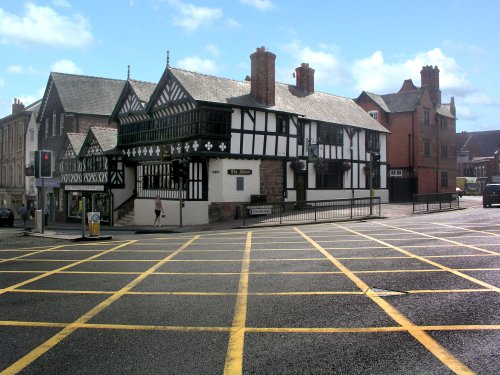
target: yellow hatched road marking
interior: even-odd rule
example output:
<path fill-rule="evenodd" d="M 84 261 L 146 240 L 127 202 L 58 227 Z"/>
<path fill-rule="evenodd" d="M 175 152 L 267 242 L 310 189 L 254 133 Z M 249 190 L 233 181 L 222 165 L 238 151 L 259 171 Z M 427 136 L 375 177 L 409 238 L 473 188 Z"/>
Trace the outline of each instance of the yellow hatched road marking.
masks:
<path fill-rule="evenodd" d="M 0 263 L 4 263 L 8 261 L 17 260 L 21 260 L 26 257 L 33 255 L 42 253 L 49 252 L 56 249 L 66 245 L 60 245 L 58 246 L 52 247 L 47 249 L 39 250 L 35 251 L 25 254 L 12 258 L 2 259 L 1 258 Z"/>
<path fill-rule="evenodd" d="M 86 323 L 96 315 L 128 292 L 139 283 L 193 242 L 200 237 L 199 235 L 193 237 L 183 245 L 179 249 L 172 253 L 144 272 L 121 289 L 97 305 L 72 323 L 68 325 L 55 335 L 2 371 L 0 375 L 18 373 L 30 364 L 71 334 L 78 329 L 79 325 Z M 118 246 L 120 247 L 125 246 L 127 243 Z M 135 241 L 130 241 L 130 243 L 137 242 Z"/>
<path fill-rule="evenodd" d="M 224 374 L 228 375 L 241 374 L 242 372 L 245 328 L 246 322 L 249 277 L 250 259 L 250 252 L 252 244 L 252 230 L 247 233 L 244 255 L 241 268 L 241 275 L 239 283 L 238 292 L 232 326 L 231 327 L 229 341 L 225 361 Z"/>
<path fill-rule="evenodd" d="M 2 289 L 0 289 L 0 295 L 11 291 L 20 287 L 41 279 L 57 273 L 90 260 L 113 251 L 130 243 L 136 242 L 136 240 L 128 241 L 111 249 L 102 252 L 94 255 L 83 260 L 78 261 L 64 266 L 51 271 L 48 271 L 35 277 L 29 279 L 21 282 Z"/>
<path fill-rule="evenodd" d="M 495 236 L 499 236 L 500 238 L 500 234 L 495 233 L 487 231 L 477 230 L 466 228 L 458 226 L 452 225 L 447 224 L 435 223 L 435 225 L 440 225 L 446 227 L 458 229 L 463 230 L 470 232 L 477 233 L 483 233 Z M 470 237 L 465 237 L 467 238 L 471 238 L 472 236 Z M 453 233 L 457 233 L 455 232 L 450 232 Z"/>
<path fill-rule="evenodd" d="M 500 288 L 477 279 L 454 269 L 447 267 L 426 258 L 412 253 L 397 246 L 392 245 L 383 241 L 352 230 L 347 228 L 344 228 L 347 230 L 373 240 L 388 247 L 419 260 L 451 273 L 487 288 L 500 294 Z M 470 245 L 462 244 L 462 246 L 484 251 L 488 253 L 494 253 L 489 251 L 478 248 Z M 437 237 L 435 239 L 446 241 L 450 240 L 442 239 Z M 376 224 L 387 226 L 387 224 L 377 223 Z M 342 226 L 335 224 L 332 224 L 340 227 Z M 405 229 L 401 229 L 404 231 L 410 231 Z M 425 236 L 425 234 L 421 234 Z"/>
<path fill-rule="evenodd" d="M 399 230 L 420 235 L 428 238 L 431 239 L 442 241 L 463 247 L 464 247 L 480 251 L 489 254 L 495 255 L 499 255 L 499 253 L 481 248 L 473 245 L 470 245 L 440 237 L 434 236 L 408 229 L 404 228 L 398 228 L 398 227 L 386 224 L 384 223 L 376 222 L 374 223 L 385 227 L 399 229 Z M 384 241 L 382 241 L 378 243 L 382 243 Z"/>
<path fill-rule="evenodd" d="M 406 329 L 409 333 L 444 364 L 457 374 L 474 374 L 474 372 L 449 352 L 428 334 L 420 329 L 401 313 L 384 299 L 369 291 L 369 286 L 365 283 L 339 261 L 303 232 L 299 228 L 293 228 L 307 241 L 313 246 L 338 268 L 362 291 L 368 291 L 366 295 L 373 301 L 395 321 L 402 327 Z M 350 230 L 339 225 L 336 226 L 357 234 L 357 232 Z M 363 237 L 369 238 L 367 235 Z"/>

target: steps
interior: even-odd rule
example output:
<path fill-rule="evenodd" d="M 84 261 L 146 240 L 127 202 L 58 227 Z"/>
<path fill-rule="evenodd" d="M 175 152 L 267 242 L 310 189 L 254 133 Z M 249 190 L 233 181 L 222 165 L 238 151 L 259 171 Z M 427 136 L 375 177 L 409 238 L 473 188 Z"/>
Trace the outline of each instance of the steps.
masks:
<path fill-rule="evenodd" d="M 118 227 L 123 226 L 135 225 L 134 224 L 134 209 L 132 209 L 125 215 L 114 223 L 114 226 Z"/>

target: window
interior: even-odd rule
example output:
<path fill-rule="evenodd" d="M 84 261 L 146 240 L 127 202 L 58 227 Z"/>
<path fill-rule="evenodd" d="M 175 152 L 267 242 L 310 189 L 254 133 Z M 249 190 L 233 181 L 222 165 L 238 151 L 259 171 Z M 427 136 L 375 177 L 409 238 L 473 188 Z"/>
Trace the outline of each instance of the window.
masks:
<path fill-rule="evenodd" d="M 366 131 L 365 145 L 366 151 L 367 152 L 376 152 L 380 151 L 380 147 L 379 134 L 378 132 L 368 131 Z"/>
<path fill-rule="evenodd" d="M 441 157 L 445 158 L 448 157 L 448 145 L 446 144 L 441 144 Z"/>
<path fill-rule="evenodd" d="M 425 125 L 429 125 L 430 123 L 430 111 L 428 110 L 424 110 L 424 121 L 423 121 Z"/>
<path fill-rule="evenodd" d="M 446 171 L 442 171 L 441 174 L 441 187 L 448 187 L 448 172 Z"/>
<path fill-rule="evenodd" d="M 52 117 L 52 136 L 56 136 L 57 119 L 56 113 L 54 109 Z"/>
<path fill-rule="evenodd" d="M 44 137 L 46 140 L 48 137 L 49 120 L 47 117 L 45 120 Z"/>
<path fill-rule="evenodd" d="M 402 178 L 402 170 L 391 170 L 390 173 L 390 177 L 401 178 Z"/>
<path fill-rule="evenodd" d="M 428 140 L 424 140 L 424 156 L 430 156 L 431 154 L 431 142 Z"/>
<path fill-rule="evenodd" d="M 34 129 L 30 129 L 29 132 L 29 140 L 30 142 L 34 142 Z"/>
<path fill-rule="evenodd" d="M 59 133 L 60 135 L 64 134 L 64 121 L 65 115 L 66 114 L 62 113 L 60 115 L 60 125 L 59 123 L 60 128 Z"/>
<path fill-rule="evenodd" d="M 276 117 L 276 132 L 279 134 L 287 134 L 288 132 L 289 121 L 289 117 L 284 115 L 277 114 Z"/>
<path fill-rule="evenodd" d="M 440 120 L 440 128 L 443 129 L 447 129 L 447 118 L 442 116 L 441 115 L 439 122 Z"/>
<path fill-rule="evenodd" d="M 374 110 L 370 111 L 368 113 L 373 119 L 378 121 L 378 111 Z"/>
<path fill-rule="evenodd" d="M 305 137 L 304 138 L 306 124 L 307 125 L 311 124 L 310 123 L 303 120 L 299 120 L 298 122 L 297 133 L 297 144 L 300 145 L 304 145 L 304 141 Z"/>
<path fill-rule="evenodd" d="M 341 162 L 337 161 L 328 161 L 322 160 L 321 165 L 316 166 L 316 187 L 320 189 L 338 189 L 343 187 L 343 174 L 341 168 Z"/>
<path fill-rule="evenodd" d="M 343 131 L 342 127 L 335 125 L 323 123 L 318 123 L 318 134 L 319 138 L 318 142 L 323 144 L 336 145 L 343 145 Z"/>

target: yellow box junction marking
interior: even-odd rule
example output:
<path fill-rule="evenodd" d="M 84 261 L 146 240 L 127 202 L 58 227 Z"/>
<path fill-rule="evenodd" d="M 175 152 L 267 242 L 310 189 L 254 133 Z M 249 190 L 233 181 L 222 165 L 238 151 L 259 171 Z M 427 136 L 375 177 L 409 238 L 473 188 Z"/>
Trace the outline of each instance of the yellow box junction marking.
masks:
<path fill-rule="evenodd" d="M 454 269 L 445 266 L 428 259 L 428 258 L 417 255 L 412 253 L 397 246 L 392 245 L 386 242 L 366 235 L 362 233 L 351 230 L 351 229 L 346 228 L 344 229 L 354 233 L 358 233 L 358 235 L 368 238 L 371 238 L 372 240 L 385 245 L 397 251 L 410 256 L 421 261 L 434 266 L 438 268 L 446 271 L 463 278 L 467 280 L 480 285 L 498 293 L 500 293 L 500 288 L 477 279 Z M 494 252 L 482 249 L 472 245 L 462 244 L 456 241 L 453 241 L 420 233 L 421 234 L 421 235 L 439 240 L 461 245 L 461 246 L 466 247 L 485 252 L 489 254 L 497 254 Z M 386 224 L 376 222 L 376 224 L 397 228 Z M 402 231 L 406 231 L 415 233 L 419 233 L 411 230 L 405 229 L 401 229 Z M 331 224 L 340 227 L 342 226 L 335 224 Z"/>
<path fill-rule="evenodd" d="M 86 323 L 96 315 L 128 292 L 139 283 L 176 255 L 201 236 L 198 235 L 193 237 L 178 249 L 166 257 L 144 272 L 121 289 L 103 301 L 83 315 L 74 322 L 69 324 L 58 333 L 24 356 L 1 372 L 0 375 L 15 374 L 22 370 L 75 331 L 83 324 Z M 126 245 L 129 243 L 125 243 L 111 250 L 115 250 Z M 137 241 L 131 241 L 131 243 Z"/>
<path fill-rule="evenodd" d="M 130 243 L 137 242 L 134 240 L 132 241 L 128 241 L 111 249 L 106 250 L 85 259 L 77 261 L 62 267 L 44 273 L 34 277 L 30 279 L 25 280 L 21 282 L 2 289 L 0 289 L 0 295 L 4 294 L 4 293 L 12 291 L 20 287 L 41 279 L 65 270 L 72 267 L 88 261 L 91 261 L 96 258 L 103 255 L 125 246 Z M 53 261 L 51 260 L 44 260 L 47 261 Z"/>
<path fill-rule="evenodd" d="M 428 334 L 417 326 L 384 299 L 380 297 L 375 293 L 370 292 L 370 287 L 339 261 L 329 253 L 311 238 L 299 229 L 295 227 L 294 229 L 307 241 L 313 246 L 345 274 L 357 287 L 363 291 L 369 291 L 365 294 L 403 328 L 444 364 L 457 374 L 474 374 L 474 372 L 449 352 Z M 348 229 L 338 225 L 336 226 L 356 234 L 358 233 Z M 371 238 L 368 236 L 362 236 L 366 238 Z"/>
<path fill-rule="evenodd" d="M 488 234 L 494 236 L 500 236 L 500 234 L 492 232 L 486 231 L 481 231 L 468 228 L 464 228 L 464 227 L 446 224 L 436 223 L 434 223 L 434 225 L 438 225 L 446 227 L 458 229 L 470 232 L 477 233 L 481 233 Z M 457 233 L 455 232 L 450 232 L 453 233 Z M 471 237 L 466 237 L 469 238 Z"/>
<path fill-rule="evenodd" d="M 232 326 L 230 332 L 229 342 L 225 362 L 224 374 L 229 375 L 242 374 L 243 358 L 243 354 L 247 307 L 250 260 L 250 253 L 252 242 L 252 233 L 250 230 L 247 234 L 244 254 L 241 269 L 241 274 L 239 283 L 238 292 Z"/>

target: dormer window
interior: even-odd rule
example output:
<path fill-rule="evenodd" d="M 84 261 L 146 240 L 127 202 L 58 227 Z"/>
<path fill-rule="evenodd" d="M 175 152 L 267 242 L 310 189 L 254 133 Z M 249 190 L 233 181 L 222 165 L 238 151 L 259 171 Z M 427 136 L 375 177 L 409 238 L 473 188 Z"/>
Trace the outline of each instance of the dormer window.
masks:
<path fill-rule="evenodd" d="M 374 110 L 370 111 L 368 113 L 374 120 L 378 121 L 378 111 Z"/>

